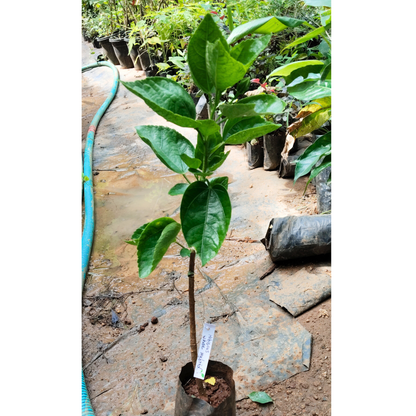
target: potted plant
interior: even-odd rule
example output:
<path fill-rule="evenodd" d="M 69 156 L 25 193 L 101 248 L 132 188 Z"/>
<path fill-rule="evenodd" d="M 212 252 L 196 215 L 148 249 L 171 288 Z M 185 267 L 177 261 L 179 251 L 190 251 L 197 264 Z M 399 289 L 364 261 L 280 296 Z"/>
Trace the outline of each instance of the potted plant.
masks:
<path fill-rule="evenodd" d="M 226 236 L 231 218 L 231 202 L 228 193 L 228 177 L 212 177 L 216 171 L 226 160 L 229 152 L 225 152 L 225 145 L 242 144 L 278 129 L 280 125 L 265 120 L 263 116 L 280 101 L 276 96 L 259 95 L 244 103 L 239 102 L 223 105 L 221 110 L 222 116 L 217 116 L 221 93 L 241 81 L 258 54 L 268 45 L 271 35 L 253 36 L 232 47 L 230 39 L 226 40 L 209 12 L 199 25 L 190 40 L 188 48 L 188 63 L 193 83 L 205 93 L 209 104 L 209 119 L 196 121 L 195 105 L 191 97 L 183 87 L 171 79 L 162 77 L 151 77 L 144 80 L 121 83 L 130 91 L 145 101 L 147 105 L 166 120 L 179 126 L 193 128 L 198 131 L 196 146 L 175 130 L 164 126 L 145 125 L 136 127 L 137 134 L 154 152 L 161 162 L 174 172 L 183 175 L 185 182 L 177 184 L 169 191 L 169 195 L 183 195 L 180 208 L 180 224 L 170 217 L 162 217 L 141 226 L 133 234 L 129 243 L 137 246 L 139 277 L 144 279 L 153 272 L 171 244 L 179 244 L 182 256 L 189 257 L 189 302 L 191 362 L 184 366 L 179 376 L 175 411 L 175 415 L 185 415 L 193 405 L 203 410 L 205 415 L 235 415 L 235 390 L 231 369 L 223 363 L 210 361 L 206 372 L 202 369 L 204 373 L 222 380 L 228 388 L 225 400 L 214 407 L 210 403 L 212 390 L 200 373 L 195 373 L 198 358 L 195 317 L 194 278 L 196 257 L 200 259 L 202 267 L 217 255 Z M 194 397 L 186 393 L 184 385 L 195 384 Z M 186 243 L 182 244 L 176 239 L 181 230 Z M 223 132 L 218 126 L 225 122 Z M 193 175 L 194 180 L 189 179 L 189 175 Z"/>

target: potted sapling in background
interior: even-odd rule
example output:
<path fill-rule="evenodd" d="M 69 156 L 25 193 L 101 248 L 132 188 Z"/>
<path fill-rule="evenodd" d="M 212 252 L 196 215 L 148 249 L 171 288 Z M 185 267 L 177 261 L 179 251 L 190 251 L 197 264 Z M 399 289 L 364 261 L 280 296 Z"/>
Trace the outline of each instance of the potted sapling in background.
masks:
<path fill-rule="evenodd" d="M 154 152 L 161 162 L 175 173 L 183 175 L 186 182 L 177 184 L 169 191 L 170 195 L 183 195 L 180 207 L 180 223 L 169 217 L 162 217 L 141 226 L 133 234 L 129 243 L 137 246 L 139 278 L 145 278 L 153 272 L 171 244 L 180 244 L 182 256 L 189 256 L 189 302 L 191 362 L 183 366 L 179 377 L 175 408 L 175 416 L 195 415 L 195 409 L 205 415 L 236 415 L 235 388 L 232 369 L 225 364 L 209 360 L 210 349 L 214 342 L 212 325 L 204 323 L 203 336 L 198 352 L 195 319 L 194 275 L 195 263 L 198 257 L 203 267 L 216 256 L 225 238 L 230 224 L 232 208 L 228 190 L 228 177 L 212 177 L 228 156 L 224 146 L 232 144 L 242 144 L 278 129 L 280 125 L 265 120 L 264 115 L 272 113 L 274 108 L 282 108 L 281 100 L 274 95 L 262 94 L 247 98 L 242 102 L 221 105 L 221 117 L 216 116 L 222 93 L 242 80 L 249 68 L 270 40 L 271 34 L 254 35 L 255 30 L 247 24 L 237 27 L 226 40 L 211 15 L 207 14 L 201 22 L 189 42 L 187 59 L 193 83 L 206 94 L 209 111 L 209 119 L 197 121 L 194 101 L 182 85 L 165 77 L 151 77 L 144 80 L 121 83 L 131 92 L 144 100 L 149 107 L 168 121 L 182 127 L 193 128 L 198 132 L 196 146 L 175 130 L 164 126 L 144 125 L 136 127 L 137 134 Z M 231 44 L 248 34 L 253 34 L 249 39 L 243 40 L 234 46 Z M 187 246 L 176 240 L 181 230 Z M 211 383 L 217 383 L 221 387 L 214 392 Z M 221 133 L 219 125 L 223 123 L 224 127 Z M 221 393 L 219 400 L 216 392 Z"/>

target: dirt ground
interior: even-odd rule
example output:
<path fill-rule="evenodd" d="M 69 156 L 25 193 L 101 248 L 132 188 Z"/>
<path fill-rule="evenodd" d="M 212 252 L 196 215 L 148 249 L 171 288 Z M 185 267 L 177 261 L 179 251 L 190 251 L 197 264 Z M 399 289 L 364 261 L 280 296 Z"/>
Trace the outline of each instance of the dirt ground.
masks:
<path fill-rule="evenodd" d="M 313 340 L 311 363 L 309 370 L 298 374 L 282 382 L 271 385 L 263 390 L 270 395 L 274 401 L 274 404 L 264 405 L 255 403 L 247 398 L 237 403 L 237 416 L 262 416 L 267 415 L 274 416 L 290 416 L 295 415 L 318 416 L 331 416 L 331 299 L 329 299 L 297 317 L 298 321 L 312 334 Z"/>
<path fill-rule="evenodd" d="M 166 169 L 134 132 L 134 125 L 155 124 L 171 126 L 120 85 L 117 95 L 97 129 L 93 158 L 95 205 L 95 232 L 91 258 L 83 296 L 83 368 L 95 416 L 129 416 L 143 414 L 158 416 L 172 415 L 177 372 L 190 352 L 186 340 L 189 329 L 187 310 L 187 261 L 179 256 L 179 248 L 170 248 L 157 269 L 146 279 L 138 279 L 136 249 L 125 242 L 137 228 L 147 221 L 166 215 L 178 220 L 180 198 L 167 195 L 169 189 L 183 178 Z M 235 346 L 227 341 L 242 321 L 250 330 L 258 325 L 259 332 L 268 325 L 286 330 L 290 325 L 299 334 L 308 331 L 312 336 L 312 351 L 308 369 L 294 366 L 296 351 L 286 351 L 285 365 L 290 369 L 289 379 L 273 381 L 270 371 L 259 381 L 255 374 L 244 374 L 248 365 L 257 366 L 256 361 L 235 363 L 235 377 L 238 381 L 237 416 L 330 415 L 331 399 L 331 299 L 327 300 L 295 318 L 268 300 L 267 287 L 271 279 L 257 280 L 269 264 L 260 240 L 264 237 L 270 218 L 288 215 L 308 215 L 316 213 L 316 197 L 313 185 L 302 197 L 306 177 L 293 184 L 293 179 L 280 179 L 275 172 L 267 172 L 262 169 L 248 170 L 245 148 L 241 146 L 230 146 L 231 154 L 219 172 L 219 176 L 228 176 L 233 212 L 229 233 L 218 255 L 196 274 L 197 304 L 197 334 L 203 321 L 210 319 L 217 324 L 218 331 L 211 358 L 216 359 L 231 355 Z M 107 96 L 112 84 L 112 74 L 108 68 L 99 68 L 83 74 L 83 143 L 90 122 L 98 108 Z M 290 275 L 305 267 L 313 269 L 318 266 L 325 266 L 330 274 L 330 260 L 320 262 L 300 262 L 278 267 L 280 275 Z M 256 381 L 274 400 L 273 404 L 261 406 L 245 398 Z M 129 81 L 143 78 L 145 74 L 134 69 L 119 70 L 121 79 Z M 83 65 L 94 61 L 91 44 L 82 43 Z M 196 134 L 190 129 L 183 129 L 175 127 L 195 144 Z M 269 341 L 270 359 L 279 353 Z M 246 311 L 252 315 L 241 321 L 237 313 Z M 149 323 L 153 315 L 159 319 L 157 324 Z M 114 311 L 119 320 L 114 323 Z M 249 354 L 240 349 L 238 354 Z"/>

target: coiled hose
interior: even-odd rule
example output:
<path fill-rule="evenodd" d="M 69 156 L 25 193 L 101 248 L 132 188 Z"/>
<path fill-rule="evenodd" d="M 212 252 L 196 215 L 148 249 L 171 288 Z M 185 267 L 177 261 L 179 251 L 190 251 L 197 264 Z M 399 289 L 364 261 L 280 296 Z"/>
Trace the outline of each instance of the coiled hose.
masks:
<path fill-rule="evenodd" d="M 92 173 L 92 155 L 95 133 L 101 118 L 116 95 L 119 83 L 119 74 L 117 68 L 109 62 L 99 62 L 82 67 L 82 72 L 101 66 L 106 66 L 112 69 L 114 77 L 114 83 L 112 88 L 110 94 L 95 115 L 88 130 L 87 138 L 84 153 L 83 171 L 84 177 L 89 178 L 83 182 L 85 214 L 84 225 L 82 237 L 82 290 L 84 286 L 92 246 L 94 229 L 94 205 Z M 83 371 L 82 373 L 82 416 L 95 416 L 93 411 L 86 386 Z"/>

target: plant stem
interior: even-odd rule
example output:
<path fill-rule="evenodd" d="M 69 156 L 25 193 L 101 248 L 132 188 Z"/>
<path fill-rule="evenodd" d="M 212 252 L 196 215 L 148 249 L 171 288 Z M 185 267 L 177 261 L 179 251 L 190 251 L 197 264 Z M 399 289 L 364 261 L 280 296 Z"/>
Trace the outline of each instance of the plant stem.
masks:
<path fill-rule="evenodd" d="M 233 18 L 231 6 L 230 7 L 227 3 L 227 19 L 229 28 L 231 32 L 234 30 Z"/>
<path fill-rule="evenodd" d="M 195 250 L 191 250 L 190 258 L 188 275 L 189 287 L 189 308 L 190 330 L 190 341 L 191 357 L 194 371 L 195 371 L 197 359 L 197 350 L 196 331 L 195 308 L 194 280 L 195 258 Z M 201 379 L 196 378 L 197 385 L 199 394 L 202 398 L 206 397 L 205 389 Z"/>
<path fill-rule="evenodd" d="M 187 178 L 185 174 L 183 174 L 183 176 L 189 184 L 191 184 L 190 180 Z"/>

